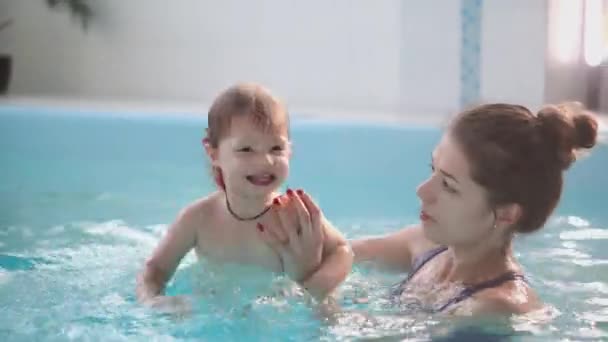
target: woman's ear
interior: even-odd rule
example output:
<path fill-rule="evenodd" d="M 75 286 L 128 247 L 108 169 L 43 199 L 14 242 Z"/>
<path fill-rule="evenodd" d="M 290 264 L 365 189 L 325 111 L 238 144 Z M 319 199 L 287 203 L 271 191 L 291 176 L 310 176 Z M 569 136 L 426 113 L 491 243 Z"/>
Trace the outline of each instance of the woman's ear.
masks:
<path fill-rule="evenodd" d="M 521 218 L 523 214 L 522 208 L 519 204 L 513 203 L 514 204 L 503 205 L 496 209 L 495 214 L 496 215 L 495 224 L 496 228 L 507 229 L 512 226 L 518 223 Z"/>

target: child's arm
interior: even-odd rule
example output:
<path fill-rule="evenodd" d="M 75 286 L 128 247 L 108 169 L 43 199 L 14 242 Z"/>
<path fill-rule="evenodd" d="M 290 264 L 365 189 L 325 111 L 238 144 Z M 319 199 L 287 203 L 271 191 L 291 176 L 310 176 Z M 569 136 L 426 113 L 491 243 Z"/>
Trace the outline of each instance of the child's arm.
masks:
<path fill-rule="evenodd" d="M 324 233 L 323 252 L 321 263 L 318 269 L 304 280 L 300 281 L 300 285 L 306 289 L 312 296 L 321 301 L 327 297 L 338 286 L 344 281 L 350 272 L 353 263 L 354 255 L 347 241 L 337 229 L 326 219 L 322 219 L 322 228 Z"/>
<path fill-rule="evenodd" d="M 321 211 L 308 194 L 299 190 L 297 195 L 292 191 L 288 191 L 288 195 L 278 198 L 276 210 L 277 218 L 276 225 L 268 227 L 272 233 L 261 231 L 261 238 L 278 250 L 287 266 L 287 272 L 292 279 L 297 282 L 319 301 L 323 301 L 346 277 L 350 272 L 353 261 L 353 255 L 347 242 L 341 234 L 324 217 Z M 287 241 L 279 239 L 280 235 L 288 237 Z"/>
<path fill-rule="evenodd" d="M 163 303 L 160 296 L 164 293 L 165 285 L 172 277 L 180 261 L 196 244 L 196 225 L 198 214 L 197 206 L 193 205 L 182 210 L 175 221 L 171 226 L 166 234 L 156 248 L 153 254 L 147 261 L 144 268 L 138 276 L 136 291 L 137 297 L 140 302 L 154 306 L 162 306 L 167 304 Z"/>

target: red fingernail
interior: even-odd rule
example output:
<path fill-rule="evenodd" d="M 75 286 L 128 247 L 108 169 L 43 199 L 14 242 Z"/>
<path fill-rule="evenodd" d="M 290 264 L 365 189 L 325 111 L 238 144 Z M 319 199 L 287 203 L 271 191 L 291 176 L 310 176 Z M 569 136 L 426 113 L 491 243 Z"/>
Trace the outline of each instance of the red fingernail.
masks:
<path fill-rule="evenodd" d="M 293 190 L 292 190 L 288 188 L 286 192 L 288 196 L 293 196 L 294 194 Z"/>
<path fill-rule="evenodd" d="M 274 198 L 273 203 L 273 204 L 278 206 L 279 204 L 280 206 L 280 201 L 278 197 L 276 198 Z"/>
<path fill-rule="evenodd" d="M 257 223 L 257 228 L 260 232 L 264 232 L 264 228 L 262 224 L 261 223 Z"/>
<path fill-rule="evenodd" d="M 298 189 L 297 191 L 296 189 L 297 194 L 299 195 L 303 195 L 304 191 L 302 189 Z"/>

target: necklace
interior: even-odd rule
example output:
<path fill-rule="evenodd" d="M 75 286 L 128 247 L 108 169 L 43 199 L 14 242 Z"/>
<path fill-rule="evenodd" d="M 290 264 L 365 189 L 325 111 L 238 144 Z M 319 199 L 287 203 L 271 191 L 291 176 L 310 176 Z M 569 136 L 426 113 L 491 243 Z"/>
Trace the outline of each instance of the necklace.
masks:
<path fill-rule="evenodd" d="M 228 210 L 232 216 L 236 219 L 240 221 L 249 221 L 257 219 L 265 214 L 272 206 L 268 206 L 264 209 L 258 214 L 252 217 L 242 217 L 236 214 L 232 209 L 228 200 L 227 195 L 226 198 L 226 203 Z"/>

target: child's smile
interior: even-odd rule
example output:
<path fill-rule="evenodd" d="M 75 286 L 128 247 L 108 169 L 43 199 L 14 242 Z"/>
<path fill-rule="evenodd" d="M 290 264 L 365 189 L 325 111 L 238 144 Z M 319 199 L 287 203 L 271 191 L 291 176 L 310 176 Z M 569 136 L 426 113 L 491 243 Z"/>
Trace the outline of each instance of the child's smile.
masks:
<path fill-rule="evenodd" d="M 247 180 L 254 185 L 263 187 L 268 186 L 274 183 L 276 179 L 276 176 L 272 173 L 256 173 L 258 174 L 254 174 L 246 176 Z"/>

